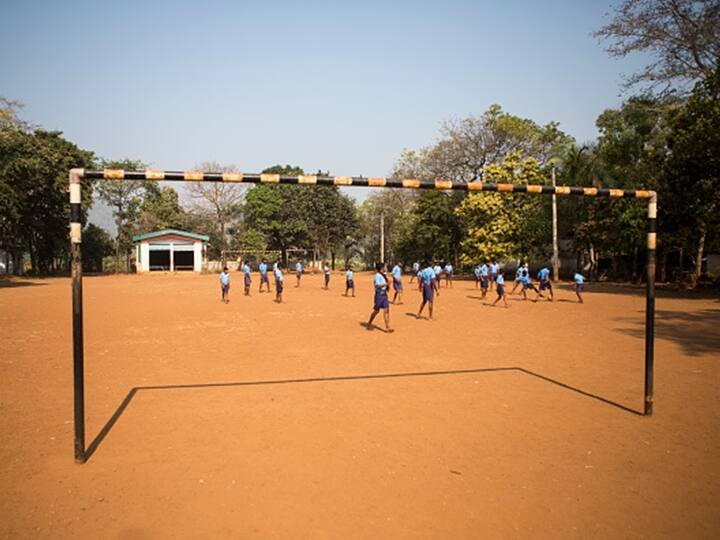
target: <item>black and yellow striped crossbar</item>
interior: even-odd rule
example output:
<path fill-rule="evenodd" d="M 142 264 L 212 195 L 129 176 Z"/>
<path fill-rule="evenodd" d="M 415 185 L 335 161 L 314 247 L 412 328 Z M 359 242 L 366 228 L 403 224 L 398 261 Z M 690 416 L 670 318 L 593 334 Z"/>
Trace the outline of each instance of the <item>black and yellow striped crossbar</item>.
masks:
<path fill-rule="evenodd" d="M 174 181 L 214 182 L 260 184 L 311 185 L 421 189 L 450 190 L 476 192 L 490 192 L 568 195 L 594 197 L 617 197 L 651 199 L 656 194 L 649 190 L 635 190 L 587 187 L 534 185 L 477 182 L 463 183 L 455 183 L 448 180 L 439 179 L 430 181 L 411 178 L 399 178 L 301 175 L 297 176 L 233 172 L 171 171 L 148 170 L 140 171 L 130 171 L 119 169 L 89 170 L 78 169 L 78 176 L 86 179 Z"/>

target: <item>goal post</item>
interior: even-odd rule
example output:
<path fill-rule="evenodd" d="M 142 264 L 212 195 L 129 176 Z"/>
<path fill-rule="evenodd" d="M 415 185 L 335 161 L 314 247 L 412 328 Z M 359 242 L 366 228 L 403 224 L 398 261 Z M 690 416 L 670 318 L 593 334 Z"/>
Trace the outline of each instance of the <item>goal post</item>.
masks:
<path fill-rule="evenodd" d="M 84 358 L 81 250 L 81 184 L 84 179 L 113 181 L 134 180 L 161 181 L 224 182 L 228 183 L 310 185 L 443 190 L 475 192 L 496 192 L 514 194 L 575 196 L 597 198 L 628 198 L 641 199 L 647 203 L 647 266 L 645 326 L 644 403 L 643 415 L 650 416 L 653 411 L 655 293 L 655 278 L 657 231 L 657 192 L 649 190 L 633 190 L 543 185 L 528 185 L 478 182 L 460 183 L 439 179 L 429 181 L 412 178 L 400 178 L 303 175 L 295 176 L 234 172 L 168 171 L 149 170 L 139 171 L 127 171 L 119 169 L 91 170 L 73 169 L 69 173 L 71 281 L 72 293 L 73 377 L 74 403 L 74 437 L 75 459 L 78 463 L 84 463 L 88 457 L 85 441 Z"/>

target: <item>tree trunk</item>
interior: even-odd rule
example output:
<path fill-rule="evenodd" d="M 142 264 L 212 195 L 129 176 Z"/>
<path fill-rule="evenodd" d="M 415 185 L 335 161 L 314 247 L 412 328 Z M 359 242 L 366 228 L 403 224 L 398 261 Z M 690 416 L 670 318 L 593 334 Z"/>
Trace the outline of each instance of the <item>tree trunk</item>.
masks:
<path fill-rule="evenodd" d="M 334 272 L 335 269 L 335 266 L 336 254 L 334 250 L 332 251 L 331 252 L 331 268 Z"/>
<path fill-rule="evenodd" d="M 681 247 L 679 251 L 679 273 L 676 277 L 676 281 L 678 284 L 682 283 L 683 279 L 684 271 L 684 247 Z"/>
<path fill-rule="evenodd" d="M 704 224 L 701 224 L 699 228 L 700 232 L 700 237 L 698 241 L 697 250 L 697 254 L 695 262 L 695 267 L 693 275 L 692 286 L 694 287 L 696 286 L 702 271 L 702 260 L 703 256 L 706 237 L 706 229 Z"/>
<path fill-rule="evenodd" d="M 639 274 L 638 270 L 639 252 L 639 248 L 635 245 L 633 252 L 633 259 L 632 270 L 631 281 L 634 283 L 643 281 Z"/>
<path fill-rule="evenodd" d="M 668 253 L 667 249 L 662 249 L 660 253 L 659 260 L 659 281 L 664 284 L 667 280 L 667 259 Z"/>
<path fill-rule="evenodd" d="M 120 261 L 120 244 L 119 231 L 116 240 L 115 261 L 115 273 L 117 274 L 119 273 Z"/>

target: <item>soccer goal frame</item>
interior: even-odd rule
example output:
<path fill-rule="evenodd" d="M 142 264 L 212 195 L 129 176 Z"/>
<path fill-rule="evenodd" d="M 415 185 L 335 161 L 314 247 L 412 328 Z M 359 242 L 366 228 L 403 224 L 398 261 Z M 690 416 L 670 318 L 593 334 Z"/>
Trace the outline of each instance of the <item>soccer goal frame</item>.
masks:
<path fill-rule="evenodd" d="M 574 196 L 597 198 L 628 198 L 641 199 L 647 203 L 647 261 L 645 331 L 644 400 L 643 416 L 651 416 L 653 411 L 655 289 L 658 196 L 654 190 L 632 190 L 579 187 L 474 182 L 460 183 L 439 179 L 427 181 L 412 178 L 406 179 L 398 178 L 300 175 L 296 176 L 232 172 L 224 173 L 193 171 L 159 171 L 155 170 L 129 171 L 118 169 L 92 170 L 72 169 L 69 174 L 71 275 L 72 299 L 74 422 L 74 437 L 75 459 L 78 463 L 84 463 L 88 457 L 85 441 L 84 355 L 81 249 L 82 243 L 81 204 L 81 184 L 84 179 L 116 181 L 133 180 L 160 181 L 223 182 L 229 183 L 346 186 L 386 188 L 448 190 L 475 192 L 496 192 L 514 194 Z"/>
<path fill-rule="evenodd" d="M 228 256 L 237 255 L 241 255 L 241 256 L 246 254 L 251 255 L 262 255 L 261 259 L 266 257 L 269 262 L 273 256 L 281 256 L 281 250 L 221 250 L 221 259 L 223 266 L 227 266 Z M 245 258 L 241 258 L 241 262 L 245 262 Z"/>

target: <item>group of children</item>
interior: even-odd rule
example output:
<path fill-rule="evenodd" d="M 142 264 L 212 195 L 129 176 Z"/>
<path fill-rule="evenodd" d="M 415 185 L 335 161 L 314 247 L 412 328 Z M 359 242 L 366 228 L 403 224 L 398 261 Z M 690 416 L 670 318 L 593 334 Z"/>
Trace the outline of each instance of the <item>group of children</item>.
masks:
<path fill-rule="evenodd" d="M 374 302 L 372 311 L 366 327 L 372 330 L 375 317 L 383 310 L 386 331 L 391 332 L 389 310 L 389 292 L 391 282 L 394 293 L 392 303 L 397 305 L 401 304 L 404 290 L 402 280 L 402 262 L 398 261 L 391 270 L 390 277 L 386 276 L 386 264 L 377 262 L 373 279 L 374 291 Z M 444 268 L 437 263 L 432 264 L 427 260 L 422 266 L 417 261 L 412 264 L 411 283 L 417 278 L 418 288 L 422 295 L 421 303 L 416 316 L 419 320 L 428 305 L 428 316 L 431 321 L 433 317 L 434 297 L 440 295 L 440 283 L 444 272 L 447 288 L 452 287 L 454 270 L 450 263 L 445 264 Z M 497 261 L 484 261 L 473 269 L 477 285 L 482 291 L 482 300 L 489 290 L 495 289 L 497 294 L 492 306 L 502 300 L 505 307 L 509 307 L 506 296 L 504 273 Z M 538 287 L 531 280 L 528 262 L 518 266 L 511 296 L 519 286 L 523 297 L 526 301 L 528 288 L 536 293 L 534 301 L 545 298 L 545 290 L 549 301 L 555 300 L 549 269 L 543 266 L 537 274 Z M 284 281 L 281 262 L 274 262 L 272 269 L 275 281 L 276 296 L 275 301 L 281 304 Z M 220 276 L 222 302 L 229 303 L 230 275 L 226 266 Z M 260 281 L 259 292 L 263 292 L 263 285 L 271 293 L 267 262 L 264 258 L 259 265 Z M 352 266 L 346 268 L 346 284 L 344 296 L 356 297 Z M 584 288 L 585 277 L 577 270 L 574 274 L 575 290 L 579 303 L 584 303 L 582 295 Z M 246 261 L 242 266 L 246 296 L 250 294 L 251 281 L 251 270 Z M 323 263 L 324 289 L 329 290 L 331 270 L 327 263 Z M 296 287 L 300 286 L 303 269 L 302 262 L 295 264 L 296 280 Z"/>

